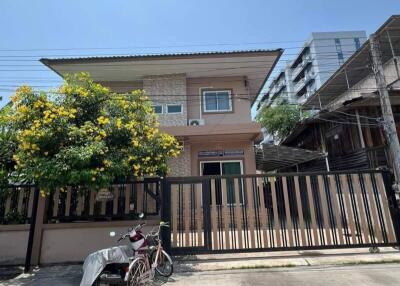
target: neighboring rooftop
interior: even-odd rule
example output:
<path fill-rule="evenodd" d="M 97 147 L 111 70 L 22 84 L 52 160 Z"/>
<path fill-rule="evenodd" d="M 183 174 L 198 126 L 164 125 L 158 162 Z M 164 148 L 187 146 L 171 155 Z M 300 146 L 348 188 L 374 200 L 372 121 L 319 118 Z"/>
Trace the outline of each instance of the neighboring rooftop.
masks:
<path fill-rule="evenodd" d="M 370 62 L 370 43 L 369 40 L 363 44 L 361 48 L 350 57 L 313 95 L 305 102 L 303 106 L 310 109 L 317 108 L 317 109 L 343 94 L 348 88 L 348 84 L 351 87 L 372 73 Z M 392 48 L 395 55 L 400 56 L 400 15 L 392 15 L 374 34 L 379 38 L 382 61 L 384 63 L 392 57 Z"/>

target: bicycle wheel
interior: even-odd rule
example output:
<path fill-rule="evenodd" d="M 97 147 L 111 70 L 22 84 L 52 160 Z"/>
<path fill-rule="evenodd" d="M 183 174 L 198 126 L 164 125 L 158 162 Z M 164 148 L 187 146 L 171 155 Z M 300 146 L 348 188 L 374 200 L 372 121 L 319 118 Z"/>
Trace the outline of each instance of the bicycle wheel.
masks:
<path fill-rule="evenodd" d="M 130 271 L 130 276 L 128 282 L 128 286 L 134 286 L 141 285 L 142 279 L 144 275 L 146 272 L 146 263 L 144 259 L 138 259 L 133 266 Z"/>
<path fill-rule="evenodd" d="M 173 271 L 173 263 L 171 258 L 163 249 L 159 256 L 157 261 L 157 265 L 155 269 L 157 273 L 161 275 L 161 276 L 168 277 L 172 275 Z M 152 263 L 154 263 L 156 258 L 157 250 L 155 250 L 151 253 L 150 258 Z"/>

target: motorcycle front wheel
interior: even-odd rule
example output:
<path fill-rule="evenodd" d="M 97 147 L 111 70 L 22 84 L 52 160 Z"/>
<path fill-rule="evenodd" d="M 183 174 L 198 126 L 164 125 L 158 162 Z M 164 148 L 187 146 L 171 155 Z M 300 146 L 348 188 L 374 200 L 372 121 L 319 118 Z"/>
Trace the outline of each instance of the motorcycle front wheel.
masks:
<path fill-rule="evenodd" d="M 168 277 L 172 275 L 173 271 L 173 263 L 171 258 L 163 249 L 157 260 L 157 265 L 155 269 L 158 274 L 164 277 Z M 158 250 L 153 250 L 150 255 L 151 263 L 154 263 L 156 259 L 157 251 Z"/>

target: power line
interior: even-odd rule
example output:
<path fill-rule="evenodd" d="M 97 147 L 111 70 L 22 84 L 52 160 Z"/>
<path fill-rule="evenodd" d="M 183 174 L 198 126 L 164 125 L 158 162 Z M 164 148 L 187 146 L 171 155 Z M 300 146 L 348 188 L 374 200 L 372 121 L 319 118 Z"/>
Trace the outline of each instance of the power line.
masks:
<path fill-rule="evenodd" d="M 42 48 L 20 49 L 0 49 L 0 52 L 16 51 L 20 52 L 29 51 L 50 51 L 54 50 L 58 51 L 79 50 L 111 50 L 134 49 L 159 49 L 172 48 L 195 47 L 201 47 L 224 46 L 232 46 L 255 45 L 273 44 L 294 43 L 304 43 L 304 40 L 287 40 L 285 41 L 263 41 L 259 42 L 225 43 L 199 44 L 179 45 L 154 46 L 135 46 L 113 47 L 85 47 L 63 48 Z M 365 39 L 368 37 L 340 37 L 340 39 L 352 39 L 357 38 L 361 39 Z M 333 40 L 336 38 L 325 38 L 320 41 L 329 40 Z M 295 48 L 302 48 L 303 46 L 298 47 L 292 47 Z"/>

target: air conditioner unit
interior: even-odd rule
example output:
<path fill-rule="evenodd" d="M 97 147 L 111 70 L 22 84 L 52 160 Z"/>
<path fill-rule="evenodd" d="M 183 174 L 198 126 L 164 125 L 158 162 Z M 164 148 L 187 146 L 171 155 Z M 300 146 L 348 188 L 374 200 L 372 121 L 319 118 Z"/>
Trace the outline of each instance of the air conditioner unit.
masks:
<path fill-rule="evenodd" d="M 205 123 L 204 119 L 189 119 L 188 121 L 188 125 L 191 126 L 197 126 L 204 125 Z"/>

